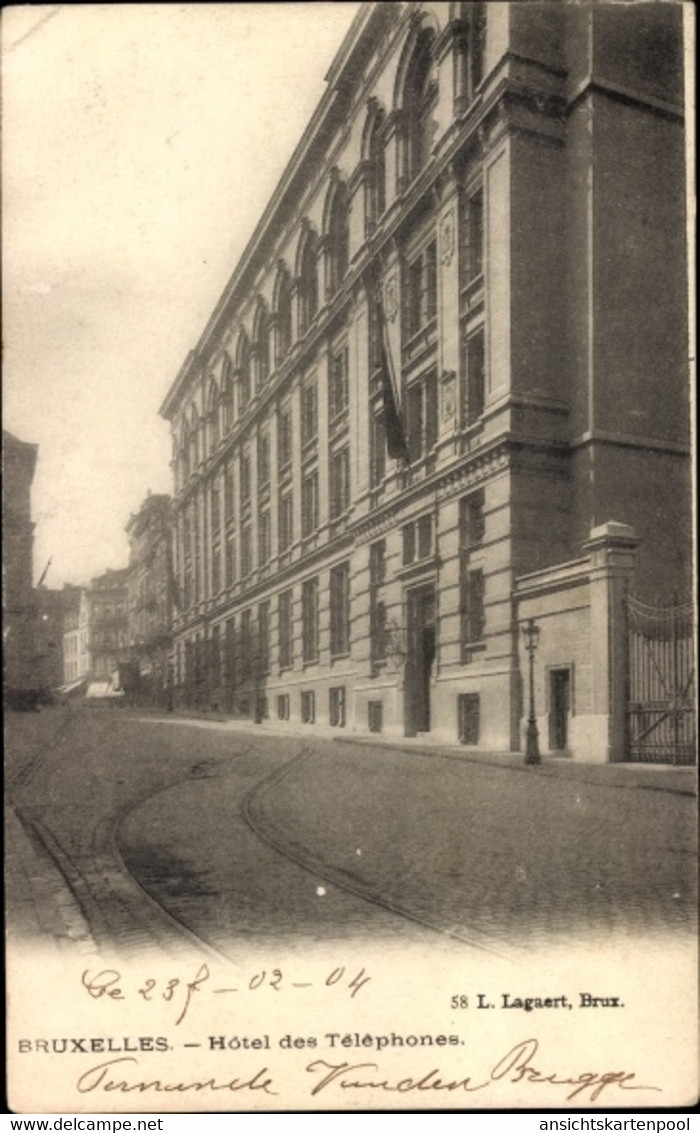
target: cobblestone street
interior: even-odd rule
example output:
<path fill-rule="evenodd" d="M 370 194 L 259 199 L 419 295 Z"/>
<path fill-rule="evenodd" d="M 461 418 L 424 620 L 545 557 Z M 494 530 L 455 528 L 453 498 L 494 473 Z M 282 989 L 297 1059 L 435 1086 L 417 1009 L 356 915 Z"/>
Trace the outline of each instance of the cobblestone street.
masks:
<path fill-rule="evenodd" d="M 277 735 L 233 724 L 168 718 L 139 721 L 119 712 L 73 712 L 64 717 L 56 711 L 8 720 L 8 758 L 16 764 L 33 759 L 31 778 L 11 791 L 15 800 L 32 806 L 70 857 L 89 864 L 114 824 L 126 863 L 163 905 L 207 939 L 285 935 L 317 938 L 362 932 L 391 937 L 405 921 L 390 910 L 421 923 L 412 927 L 419 936 L 433 928 L 478 946 L 516 950 L 601 935 L 667 935 L 692 931 L 696 901 L 695 805 L 690 771 L 543 764 L 526 770 L 519 761 L 423 750 Z M 80 935 L 80 919 L 60 893 L 54 867 L 33 848 L 16 851 L 21 832 L 9 827 L 8 884 L 10 925 L 43 932 L 52 908 L 68 912 L 69 935 Z M 351 891 L 357 906 L 336 906 L 330 894 L 322 909 L 315 897 L 318 875 Z M 241 801 L 246 796 L 249 820 L 269 844 L 258 843 L 249 829 L 243 843 Z M 277 848 L 307 870 L 293 875 Z"/>

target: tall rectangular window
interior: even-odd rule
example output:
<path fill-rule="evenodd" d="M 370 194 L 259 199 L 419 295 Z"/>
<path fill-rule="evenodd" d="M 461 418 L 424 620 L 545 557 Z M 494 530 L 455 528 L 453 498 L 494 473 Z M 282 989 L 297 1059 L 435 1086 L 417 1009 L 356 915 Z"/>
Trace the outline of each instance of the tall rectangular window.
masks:
<path fill-rule="evenodd" d="M 226 586 L 229 587 L 235 582 L 235 539 L 233 533 L 227 533 L 225 548 L 226 550 L 225 581 Z"/>
<path fill-rule="evenodd" d="M 333 355 L 330 362 L 329 379 L 329 417 L 332 422 L 347 410 L 349 398 L 348 365 L 348 347 L 344 346 Z"/>
<path fill-rule="evenodd" d="M 409 337 L 418 332 L 435 318 L 437 311 L 437 242 L 433 240 L 416 256 L 409 262 L 407 274 L 407 307 L 406 314 L 407 324 L 406 329 Z"/>
<path fill-rule="evenodd" d="M 225 517 L 227 521 L 231 520 L 234 515 L 234 477 L 232 465 L 227 464 L 224 475 L 224 503 Z"/>
<path fill-rule="evenodd" d="M 251 492 L 250 461 L 249 454 L 242 454 L 240 462 L 240 487 L 241 505 L 245 504 L 250 500 Z"/>
<path fill-rule="evenodd" d="M 241 531 L 241 574 L 243 578 L 247 577 L 252 571 L 253 565 L 252 531 L 250 524 L 245 524 Z"/>
<path fill-rule="evenodd" d="M 434 447 L 437 440 L 437 384 L 435 374 L 431 372 L 412 384 L 407 390 L 406 399 L 406 425 L 409 456 L 411 463 L 423 459 Z"/>
<path fill-rule="evenodd" d="M 484 234 L 483 215 L 483 192 L 480 188 L 466 199 L 463 220 L 463 275 L 464 283 L 469 283 L 481 275 L 483 271 Z"/>
<path fill-rule="evenodd" d="M 293 663 L 293 593 L 290 589 L 279 594 L 278 603 L 278 629 L 279 663 L 280 669 L 290 668 Z"/>
<path fill-rule="evenodd" d="M 301 439 L 303 448 L 317 438 L 318 426 L 318 406 L 316 381 L 308 383 L 302 387 L 301 412 Z"/>
<path fill-rule="evenodd" d="M 386 473 L 386 437 L 384 425 L 383 410 L 371 412 L 370 421 L 370 469 L 371 487 L 377 487 L 383 483 Z"/>
<path fill-rule="evenodd" d="M 346 694 L 344 686 L 330 688 L 329 693 L 329 722 L 331 726 L 338 727 L 344 727 L 346 722 Z"/>
<path fill-rule="evenodd" d="M 332 568 L 330 575 L 330 647 L 331 655 L 335 656 L 348 653 L 350 648 L 350 566 L 347 562 Z"/>
<path fill-rule="evenodd" d="M 262 489 L 269 483 L 270 475 L 270 445 L 268 432 L 264 432 L 259 435 L 258 440 L 258 490 Z"/>
<path fill-rule="evenodd" d="M 259 604 L 258 611 L 258 672 L 261 674 L 268 674 L 270 667 L 270 645 L 269 640 L 270 606 L 269 601 L 264 601 Z"/>
<path fill-rule="evenodd" d="M 315 577 L 303 582 L 302 593 L 302 621 L 303 643 L 303 659 L 305 663 L 316 661 L 318 656 L 318 581 Z"/>
<path fill-rule="evenodd" d="M 211 489 L 211 522 L 212 536 L 215 537 L 219 534 L 221 523 L 220 493 L 218 484 L 214 483 Z"/>
<path fill-rule="evenodd" d="M 460 500 L 460 549 L 467 552 L 483 542 L 485 531 L 484 500 L 483 490 L 478 490 Z"/>
<path fill-rule="evenodd" d="M 462 581 L 461 624 L 462 656 L 465 661 L 470 660 L 470 647 L 483 642 L 485 623 L 484 596 L 484 575 L 481 569 L 468 569 L 463 572 Z"/>
<path fill-rule="evenodd" d="M 288 467 L 292 460 L 292 428 L 291 407 L 288 405 L 280 407 L 278 419 L 278 458 L 279 470 L 282 471 Z"/>
<path fill-rule="evenodd" d="M 279 498 L 278 513 L 278 545 L 280 553 L 286 551 L 291 545 L 293 541 L 293 498 L 291 490 L 281 494 Z"/>
<path fill-rule="evenodd" d="M 349 449 L 347 446 L 331 454 L 330 465 L 330 520 L 336 520 L 346 512 L 350 504 L 349 459 Z"/>
<path fill-rule="evenodd" d="M 482 327 L 466 339 L 464 351 L 463 396 L 462 415 L 466 425 L 474 424 L 483 415 L 485 404 L 486 379 L 485 368 L 484 332 Z"/>
<path fill-rule="evenodd" d="M 306 538 L 315 532 L 318 526 L 318 473 L 314 470 L 304 478 L 302 485 L 302 537 Z"/>
<path fill-rule="evenodd" d="M 217 541 L 212 548 L 212 595 L 214 596 L 218 594 L 221 588 L 221 550 L 220 545 Z"/>
<path fill-rule="evenodd" d="M 262 567 L 269 561 L 271 552 L 270 537 L 270 515 L 269 511 L 264 511 L 259 514 L 258 519 L 258 565 Z"/>
<path fill-rule="evenodd" d="M 381 663 L 386 659 L 387 633 L 387 624 L 386 607 L 382 597 L 382 587 L 386 578 L 386 547 L 384 539 L 370 545 L 370 653 L 372 674 L 376 674 Z"/>

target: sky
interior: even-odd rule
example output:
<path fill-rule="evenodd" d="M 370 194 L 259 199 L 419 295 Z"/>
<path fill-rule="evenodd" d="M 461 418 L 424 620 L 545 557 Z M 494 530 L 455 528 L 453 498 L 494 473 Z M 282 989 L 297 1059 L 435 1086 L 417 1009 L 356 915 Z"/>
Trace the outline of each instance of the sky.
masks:
<path fill-rule="evenodd" d="M 157 412 L 187 353 L 195 344 L 324 90 L 325 75 L 359 4 L 310 2 L 269 4 L 113 4 L 4 7 L 2 20 L 3 88 L 3 428 L 40 447 L 32 492 L 35 582 L 52 559 L 44 582 L 51 587 L 83 582 L 129 561 L 125 526 L 148 492 L 172 492 L 169 427 Z"/>

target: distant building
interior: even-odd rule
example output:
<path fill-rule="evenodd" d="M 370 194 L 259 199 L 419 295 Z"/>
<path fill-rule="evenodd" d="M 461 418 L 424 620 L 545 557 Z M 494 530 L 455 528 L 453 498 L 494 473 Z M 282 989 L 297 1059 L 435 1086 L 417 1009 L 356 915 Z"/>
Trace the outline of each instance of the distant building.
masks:
<path fill-rule="evenodd" d="M 87 628 L 88 669 L 89 676 L 94 679 L 110 679 L 118 669 L 120 664 L 128 659 L 128 569 L 107 570 L 103 575 L 93 579 L 87 589 L 85 606 L 81 608 L 80 628 Z"/>
<path fill-rule="evenodd" d="M 415 736 L 495 751 L 522 747 L 531 698 L 543 750 L 587 760 L 688 757 L 692 746 L 693 675 L 674 663 L 657 690 L 651 681 L 633 693 L 628 592 L 651 607 L 692 586 L 682 7 L 678 4 L 466 3 L 363 4 L 328 73 L 326 90 L 216 307 L 162 404 L 173 441 L 175 569 L 180 600 L 174 622 L 177 698 L 307 726 Z M 643 641 L 662 639 L 639 615 Z M 681 621 L 672 613 L 668 640 L 677 643 Z"/>
<path fill-rule="evenodd" d="M 38 446 L 20 440 L 3 429 L 3 684 L 5 697 L 11 705 L 17 696 L 40 688 L 40 675 L 36 669 L 35 647 L 36 609 L 33 581 L 33 560 L 34 524 L 31 517 L 31 487 L 37 463 Z"/>
<path fill-rule="evenodd" d="M 87 595 L 84 587 L 76 586 L 65 586 L 64 591 L 63 628 L 63 684 L 70 685 L 87 677 L 89 672 L 88 653 L 88 633 L 87 624 L 88 620 Z"/>
<path fill-rule="evenodd" d="M 35 663 L 41 687 L 49 690 L 59 688 L 64 682 L 63 644 L 64 626 L 64 607 L 67 591 L 50 589 L 43 585 L 37 587 L 34 592 L 36 612 L 35 637 Z"/>
<path fill-rule="evenodd" d="M 128 642 L 130 655 L 138 676 L 136 694 L 141 702 L 167 706 L 172 693 L 170 654 L 172 635 L 173 584 L 171 543 L 171 499 L 169 495 L 153 495 L 149 494 L 136 514 L 131 516 L 126 527 L 130 548 L 127 588 L 128 592 Z"/>

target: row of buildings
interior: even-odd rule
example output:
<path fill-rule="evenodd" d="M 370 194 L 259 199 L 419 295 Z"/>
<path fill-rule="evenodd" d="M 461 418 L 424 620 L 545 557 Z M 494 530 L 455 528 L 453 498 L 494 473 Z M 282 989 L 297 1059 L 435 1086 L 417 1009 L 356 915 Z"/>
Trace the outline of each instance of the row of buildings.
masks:
<path fill-rule="evenodd" d="M 148 494 L 137 514 L 131 516 L 126 527 L 129 544 L 129 566 L 107 571 L 84 586 L 68 585 L 54 590 L 44 584 L 49 562 L 38 585 L 33 584 L 34 525 L 31 508 L 31 490 L 39 449 L 3 430 L 3 685 L 5 702 L 9 707 L 32 708 L 51 699 L 55 694 L 93 687 L 129 692 L 136 701 L 164 706 L 173 704 L 169 660 L 171 640 L 173 582 L 171 564 L 170 496 Z"/>
<path fill-rule="evenodd" d="M 690 617 L 692 539 L 682 4 L 553 4 L 518 0 L 512 3 L 369 3 L 362 6 L 328 71 L 325 92 L 205 329 L 182 365 L 160 409 L 172 432 L 173 499 L 167 507 L 171 536 L 159 567 L 142 555 L 140 611 L 163 610 L 163 631 L 143 633 L 143 670 L 157 653 L 159 678 L 176 706 L 209 708 L 293 727 L 343 729 L 499 750 L 520 750 L 530 716 L 544 749 L 587 760 L 694 758 L 694 697 Z M 133 549 L 144 531 L 142 513 L 130 522 Z"/>

